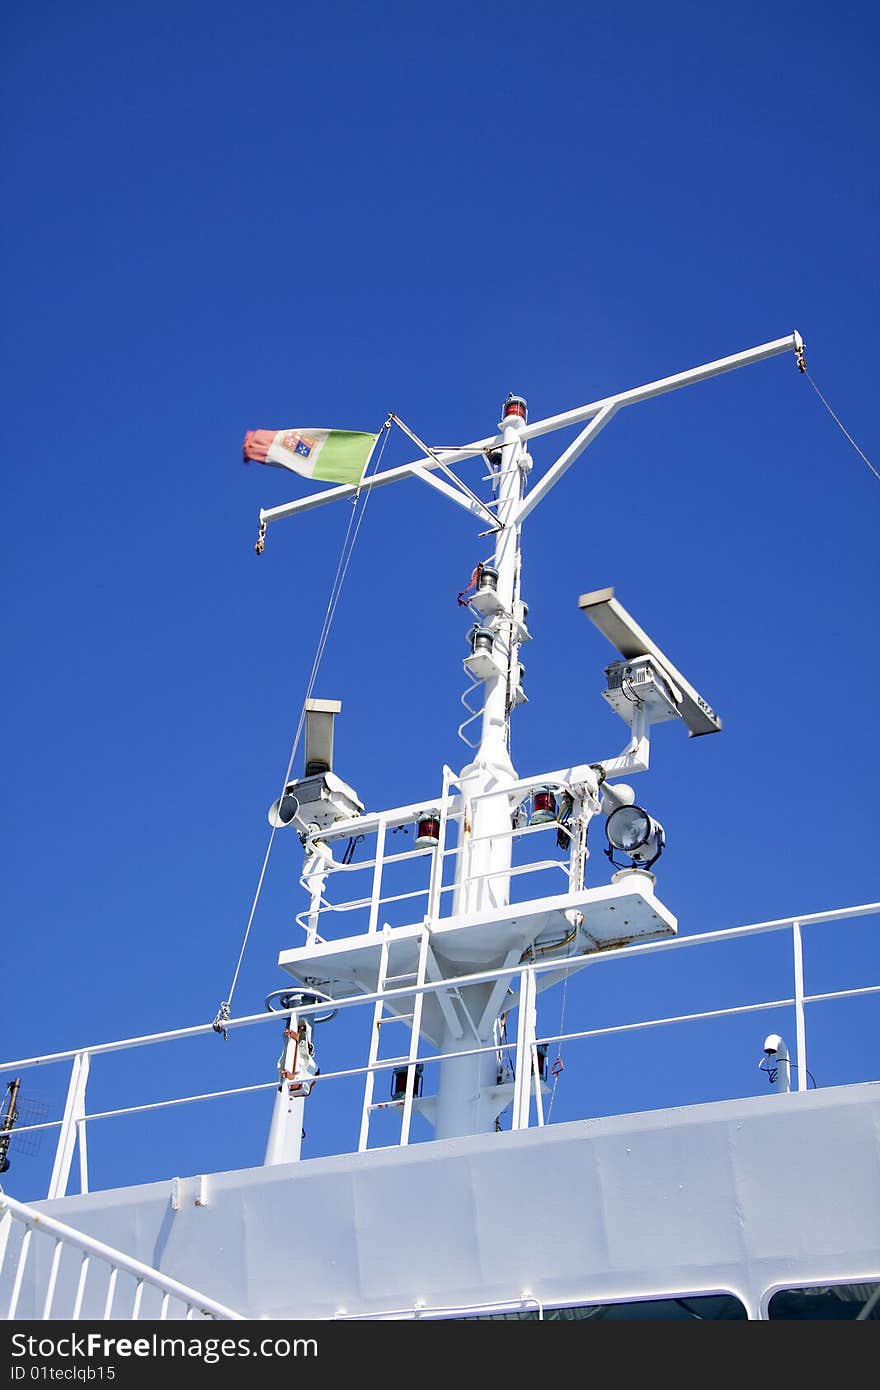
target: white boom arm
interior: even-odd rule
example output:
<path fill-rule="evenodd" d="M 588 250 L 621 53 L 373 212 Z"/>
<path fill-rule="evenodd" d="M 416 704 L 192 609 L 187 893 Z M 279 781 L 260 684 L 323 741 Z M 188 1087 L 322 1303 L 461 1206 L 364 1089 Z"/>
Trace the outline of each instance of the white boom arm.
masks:
<path fill-rule="evenodd" d="M 800 334 L 796 331 L 788 336 L 662 379 L 590 403 L 567 412 L 526 425 L 519 434 L 523 442 L 574 424 L 591 423 L 540 480 L 520 506 L 518 523 L 537 505 L 620 408 L 646 400 L 789 351 L 800 352 L 804 346 Z M 456 449 L 433 450 L 432 455 L 364 478 L 360 489 L 380 487 L 463 461 L 487 450 L 500 448 L 505 440 L 502 432 Z M 260 509 L 260 523 L 267 524 L 357 494 L 358 487 L 343 484 L 270 509 Z"/>

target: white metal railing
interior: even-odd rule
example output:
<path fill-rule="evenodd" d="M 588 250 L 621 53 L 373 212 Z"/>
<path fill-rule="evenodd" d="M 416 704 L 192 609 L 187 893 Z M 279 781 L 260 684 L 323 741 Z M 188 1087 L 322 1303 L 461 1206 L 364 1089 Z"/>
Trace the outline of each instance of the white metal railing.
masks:
<path fill-rule="evenodd" d="M 577 848 L 569 831 L 557 821 L 536 826 L 512 822 L 509 829 L 481 837 L 467 836 L 463 843 L 451 847 L 446 843 L 450 824 L 460 824 L 464 816 L 460 796 L 451 794 L 458 777 L 444 766 L 441 795 L 379 813 L 368 813 L 313 833 L 305 838 L 307 861 L 299 882 L 311 899 L 310 905 L 294 916 L 310 944 L 326 939 L 317 931 L 323 914 L 369 911 L 368 932 L 380 930 L 379 915 L 381 907 L 406 900 L 426 899 L 426 910 L 422 918 L 432 923 L 444 914 L 444 897 L 454 892 L 454 884 L 443 885 L 443 862 L 464 852 L 466 859 L 462 876 L 470 882 L 556 870 L 571 877 L 573 858 Z M 470 871 L 470 859 L 474 846 L 486 840 L 520 840 L 533 834 L 561 829 L 569 836 L 571 850 L 564 859 L 541 859 L 476 875 Z M 519 779 L 507 787 L 478 794 L 472 802 L 502 798 L 509 807 L 526 799 L 535 786 L 551 785 L 561 791 L 577 780 L 596 776 L 589 767 L 582 766 Z M 415 824 L 429 806 L 439 810 L 439 844 L 433 848 L 416 848 L 391 854 L 386 853 L 387 835 Z M 390 868 L 421 860 L 429 861 L 425 886 L 397 893 L 383 892 L 383 882 Z M 359 897 L 333 902 L 325 894 L 326 880 L 332 875 L 364 874 L 372 871 L 370 888 Z M 330 858 L 318 848 L 356 837 L 363 838 L 376 835 L 375 853 L 369 858 L 346 863 Z M 596 807 L 584 808 L 588 818 Z"/>
<path fill-rule="evenodd" d="M 34 1267 L 35 1316 L 41 1320 L 64 1317 L 55 1307 L 63 1255 L 69 1252 L 80 1257 L 79 1267 L 66 1281 L 66 1289 L 72 1293 L 72 1309 L 66 1316 L 67 1320 L 79 1320 L 89 1291 L 87 1285 L 95 1263 L 105 1266 L 107 1277 L 106 1284 L 93 1300 L 93 1306 L 101 1308 L 100 1316 L 104 1321 L 114 1316 L 137 1320 L 144 1316 L 144 1292 L 150 1290 L 160 1297 L 158 1320 L 167 1320 L 172 1305 L 183 1305 L 186 1319 L 192 1320 L 198 1315 L 211 1319 L 242 1320 L 244 1315 L 110 1246 L 0 1191 L 0 1291 L 6 1283 L 11 1286 L 5 1314 L 6 1320 L 14 1320 L 18 1314 L 28 1266 L 35 1264 L 32 1246 L 35 1237 L 53 1243 L 45 1282 Z M 120 1313 L 119 1274 L 129 1275 L 134 1282 L 130 1309 Z M 7 1256 L 16 1254 L 12 1238 L 15 1228 L 20 1232 L 15 1269 L 6 1269 Z"/>
<path fill-rule="evenodd" d="M 593 953 L 541 960 L 440 979 L 426 979 L 333 1000 L 337 1010 L 392 1004 L 497 981 L 518 982 L 519 1000 L 529 997 L 539 978 L 551 971 L 558 976 L 574 970 L 597 969 L 611 961 L 622 962 L 781 932 L 791 932 L 794 987 L 792 995 L 697 1012 L 630 1021 L 608 1026 L 505 1041 L 502 1049 L 515 1058 L 514 1128 L 531 1125 L 531 1100 L 535 1101 L 536 1123 L 544 1123 L 539 1101 L 537 1048 L 545 1044 L 584 1040 L 789 1007 L 795 1009 L 797 1081 L 799 1091 L 808 1089 L 806 1006 L 831 1001 L 880 995 L 880 984 L 807 994 L 804 989 L 803 928 L 880 914 L 880 903 L 872 903 L 699 934 L 677 936 Z M 15 1128 L 16 1135 L 57 1129 L 59 1133 L 48 1196 L 58 1197 L 66 1194 L 75 1148 L 80 1150 L 80 1191 L 87 1191 L 88 1169 L 85 1159 L 87 1124 L 201 1102 L 277 1089 L 278 1079 L 89 1113 L 86 1109 L 86 1087 L 92 1062 L 105 1054 L 205 1036 L 213 1032 L 212 1024 L 201 1025 L 1 1063 L 0 1072 L 15 1073 L 52 1063 L 71 1062 L 71 1075 L 63 1118 Z M 424 1053 L 410 1049 L 400 1057 L 373 1059 L 362 1065 L 320 1073 L 320 1083 L 362 1077 L 420 1063 L 427 1066 L 449 1059 L 500 1052 L 495 1042 L 452 1053 Z M 230 1030 L 279 1022 L 279 1015 L 265 1012 L 229 1020 L 224 1026 Z M 297 1016 L 307 1017 L 327 1010 L 324 1002 L 296 1007 Z"/>

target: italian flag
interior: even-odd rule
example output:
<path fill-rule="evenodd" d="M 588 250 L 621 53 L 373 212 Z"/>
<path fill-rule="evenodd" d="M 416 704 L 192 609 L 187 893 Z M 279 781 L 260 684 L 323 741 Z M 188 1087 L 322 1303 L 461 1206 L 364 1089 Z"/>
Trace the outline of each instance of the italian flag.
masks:
<path fill-rule="evenodd" d="M 246 432 L 243 443 L 244 462 L 255 461 L 287 469 L 314 480 L 358 486 L 361 482 L 378 436 L 374 434 L 326 429 L 283 429 L 278 431 L 258 430 Z"/>

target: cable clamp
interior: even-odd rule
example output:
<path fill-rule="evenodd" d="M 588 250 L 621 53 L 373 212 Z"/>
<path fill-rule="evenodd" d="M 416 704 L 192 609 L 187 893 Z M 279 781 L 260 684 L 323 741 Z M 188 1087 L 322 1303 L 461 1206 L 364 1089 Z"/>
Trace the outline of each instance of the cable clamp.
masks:
<path fill-rule="evenodd" d="M 228 1041 L 228 1033 L 225 1024 L 230 1020 L 230 1006 L 227 1001 L 223 1001 L 220 1005 L 212 1027 L 214 1031 L 222 1036 L 224 1041 Z"/>
<path fill-rule="evenodd" d="M 265 547 L 265 539 L 267 528 L 267 523 L 261 519 L 259 527 L 258 538 L 254 547 L 256 555 L 261 555 Z"/>

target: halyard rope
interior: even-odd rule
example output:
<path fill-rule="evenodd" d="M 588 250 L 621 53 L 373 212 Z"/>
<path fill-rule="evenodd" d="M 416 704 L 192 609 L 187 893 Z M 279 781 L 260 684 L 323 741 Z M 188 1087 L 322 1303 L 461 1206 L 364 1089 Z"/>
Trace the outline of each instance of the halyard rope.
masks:
<path fill-rule="evenodd" d="M 368 488 L 360 506 L 361 490 L 354 497 L 326 610 L 281 789 L 282 797 L 288 782 L 305 722 L 306 706 L 312 694 L 342 589 L 365 514 L 372 488 Z M 246 948 L 262 890 L 277 827 L 273 824 L 269 837 L 241 946 L 227 997 L 220 1004 L 213 1025 L 215 1031 L 227 1037 L 224 1025 L 229 1019 L 233 998 Z M 383 428 L 383 436 L 372 472 L 378 471 L 390 430 L 390 422 L 386 422 Z"/>
<path fill-rule="evenodd" d="M 804 366 L 803 372 L 814 391 L 845 437 L 877 479 L 880 480 L 880 474 L 861 449 L 846 429 L 813 380 Z"/>

